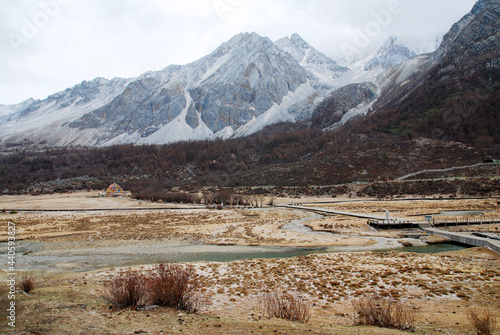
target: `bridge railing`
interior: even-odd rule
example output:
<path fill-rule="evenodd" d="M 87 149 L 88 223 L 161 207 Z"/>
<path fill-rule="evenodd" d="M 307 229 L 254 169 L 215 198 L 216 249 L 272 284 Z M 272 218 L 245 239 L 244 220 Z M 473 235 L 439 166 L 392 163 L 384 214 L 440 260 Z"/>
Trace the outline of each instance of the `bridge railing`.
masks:
<path fill-rule="evenodd" d="M 443 226 L 474 225 L 491 224 L 500 223 L 500 217 L 495 216 L 483 215 L 485 216 L 463 217 L 435 217 L 432 219 L 432 223 L 439 226 Z"/>

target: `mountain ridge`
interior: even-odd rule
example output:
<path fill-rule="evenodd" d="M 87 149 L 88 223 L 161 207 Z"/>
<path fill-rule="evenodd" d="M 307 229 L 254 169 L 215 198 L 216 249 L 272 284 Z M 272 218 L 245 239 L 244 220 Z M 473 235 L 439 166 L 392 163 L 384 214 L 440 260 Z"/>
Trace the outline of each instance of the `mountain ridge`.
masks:
<path fill-rule="evenodd" d="M 186 65 L 170 65 L 159 71 L 149 71 L 135 78 L 114 78 L 109 80 L 102 78 L 86 81 L 60 92 L 55 93 L 43 100 L 29 100 L 20 104 L 0 107 L 0 146 L 16 143 L 41 143 L 51 146 L 103 146 L 128 143 L 147 144 L 159 144 L 190 140 L 198 140 L 247 136 L 277 122 L 309 121 L 314 111 L 324 98 L 336 89 L 362 80 L 346 67 L 341 66 L 308 44 L 297 33 L 274 42 L 256 33 L 241 33 L 222 44 L 207 56 Z M 367 72 L 373 77 L 382 70 Z"/>
<path fill-rule="evenodd" d="M 473 9 L 451 28 L 436 52 L 420 57 L 422 64 L 417 71 L 408 75 L 402 81 L 395 81 L 387 86 L 386 93 L 374 104 L 372 117 L 367 122 L 384 131 L 412 136 L 424 136 L 438 139 L 453 140 L 469 143 L 481 142 L 481 146 L 487 145 L 491 147 L 500 142 L 500 137 L 497 130 L 500 125 L 495 106 L 499 104 L 500 74 L 500 2 L 496 0 L 479 0 Z M 404 63 L 393 69 L 393 78 L 403 71 Z"/>

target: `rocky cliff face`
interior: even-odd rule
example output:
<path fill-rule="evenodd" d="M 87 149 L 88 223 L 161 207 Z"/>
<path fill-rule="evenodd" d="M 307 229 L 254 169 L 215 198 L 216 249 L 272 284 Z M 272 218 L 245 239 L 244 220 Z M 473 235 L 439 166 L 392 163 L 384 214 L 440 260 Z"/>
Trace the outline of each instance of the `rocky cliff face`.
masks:
<path fill-rule="evenodd" d="M 351 84 L 336 90 L 327 97 L 318 107 L 313 114 L 311 120 L 311 125 L 326 128 L 336 124 L 341 121 L 344 116 L 350 111 L 358 107 L 361 107 L 371 103 L 377 96 L 377 87 L 372 83 L 363 83 L 359 84 Z"/>
<path fill-rule="evenodd" d="M 285 96 L 294 91 L 301 85 L 314 77 L 297 63 L 293 57 L 275 46 L 271 40 L 253 34 L 237 36 L 217 50 L 214 55 L 208 56 L 225 60 L 221 67 L 208 76 L 206 74 L 200 84 L 189 90 L 194 102 L 195 110 L 201 113 L 201 118 L 213 132 L 217 132 L 227 127 L 236 129 L 269 110 L 274 104 L 281 105 Z"/>
<path fill-rule="evenodd" d="M 442 73 L 453 70 L 453 67 L 460 67 L 462 71 L 475 73 L 475 71 L 495 69 L 495 63 L 498 64 L 498 57 L 500 53 L 500 3 L 498 0 L 479 0 L 470 13 L 457 22 L 445 36 L 441 45 L 436 53 L 436 58 L 439 62 L 440 66 L 449 68 L 443 69 Z"/>

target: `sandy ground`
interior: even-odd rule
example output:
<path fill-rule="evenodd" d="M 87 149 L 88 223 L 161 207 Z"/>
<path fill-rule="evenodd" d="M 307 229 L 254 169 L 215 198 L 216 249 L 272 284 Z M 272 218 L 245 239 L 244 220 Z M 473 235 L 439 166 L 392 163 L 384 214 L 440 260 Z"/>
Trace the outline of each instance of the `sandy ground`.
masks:
<path fill-rule="evenodd" d="M 323 216 L 294 210 L 278 209 L 244 209 L 213 210 L 189 208 L 173 210 L 127 210 L 140 206 L 152 208 L 170 205 L 137 202 L 125 199 L 87 198 L 87 191 L 72 194 L 35 197 L 0 196 L 0 208 L 51 209 L 124 209 L 115 211 L 0 213 L 0 225 L 6 227 L 8 222 L 15 222 L 18 241 L 18 270 L 34 274 L 36 285 L 34 292 L 28 296 L 18 292 L 17 334 L 132 334 L 137 333 L 160 334 L 272 334 L 276 333 L 299 334 L 311 333 L 328 334 L 398 334 L 403 332 L 369 327 L 352 327 L 352 301 L 366 294 L 376 292 L 397 298 L 417 311 L 417 334 L 473 334 L 464 312 L 471 307 L 487 307 L 496 317 L 500 318 L 500 256 L 485 249 L 474 249 L 446 254 L 429 255 L 399 252 L 339 252 L 297 256 L 290 258 L 253 259 L 228 262 L 193 262 L 201 283 L 199 291 L 207 297 L 207 303 L 198 315 L 190 315 L 163 308 L 147 311 L 111 311 L 103 297 L 103 283 L 118 273 L 126 270 L 148 271 L 154 262 L 174 260 L 165 255 L 208 253 L 253 253 L 252 257 L 287 248 L 351 248 L 356 251 L 377 246 L 377 241 L 398 243 L 398 231 L 378 232 L 367 226 L 366 220 L 336 216 Z M 498 210 L 497 201 L 486 200 L 386 202 L 380 201 L 316 205 L 339 210 L 383 214 L 389 209 L 391 216 L 419 218 L 426 214 L 454 210 Z M 294 292 L 302 296 L 310 303 L 312 316 L 308 324 L 263 318 L 259 306 L 259 298 L 265 290 Z M 332 230 L 335 234 L 317 234 L 281 229 L 294 222 L 307 225 L 319 230 Z M 8 301 L 5 286 L 0 294 L 0 306 L 4 311 Z M 5 271 L 7 244 L 1 242 L 2 267 Z M 5 281 L 8 272 L 0 271 L 0 279 Z M 6 228 L 0 235 L 4 239 L 8 237 Z M 3 319 L 0 326 L 8 327 Z M 285 204 L 291 199 L 281 199 Z"/>
<path fill-rule="evenodd" d="M 146 202 L 129 198 L 99 197 L 99 191 L 92 191 L 88 192 L 80 191 L 79 192 L 36 196 L 27 195 L 13 196 L 0 196 L 0 210 L 6 209 L 11 210 L 20 210 L 24 209 L 37 210 L 71 210 L 104 209 L 125 209 L 166 208 L 177 208 L 182 207 L 187 208 L 195 206 Z"/>

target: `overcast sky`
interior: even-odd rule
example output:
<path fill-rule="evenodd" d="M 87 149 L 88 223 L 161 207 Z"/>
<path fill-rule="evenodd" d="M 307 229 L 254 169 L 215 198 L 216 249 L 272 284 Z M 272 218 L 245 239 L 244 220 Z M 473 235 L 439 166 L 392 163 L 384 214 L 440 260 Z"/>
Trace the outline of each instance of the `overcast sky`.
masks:
<path fill-rule="evenodd" d="M 391 35 L 430 37 L 447 32 L 452 25 L 471 10 L 476 0 L 0 0 L 0 104 L 14 104 L 30 98 L 42 99 L 53 93 L 97 77 L 133 77 L 150 70 L 159 70 L 171 64 L 185 64 L 201 58 L 238 33 L 254 31 L 273 40 L 298 33 L 311 45 L 328 56 L 334 57 L 358 50 L 363 51 Z"/>

